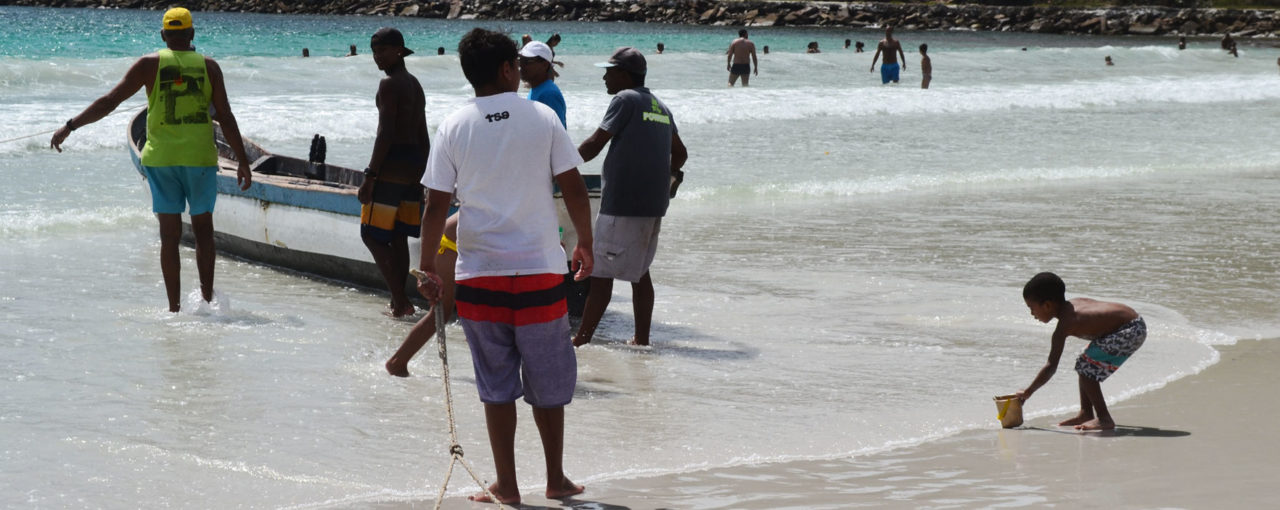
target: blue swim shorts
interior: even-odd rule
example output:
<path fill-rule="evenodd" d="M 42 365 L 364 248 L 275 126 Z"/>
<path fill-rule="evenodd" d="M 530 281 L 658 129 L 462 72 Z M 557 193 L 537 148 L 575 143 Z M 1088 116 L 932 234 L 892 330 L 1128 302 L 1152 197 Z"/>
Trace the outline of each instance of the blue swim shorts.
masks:
<path fill-rule="evenodd" d="M 216 182 L 217 166 L 202 167 L 180 166 L 150 167 L 144 165 L 143 170 L 151 192 L 154 212 L 160 214 L 181 214 L 189 208 L 189 214 L 193 216 L 213 212 L 217 194 L 217 186 Z"/>
<path fill-rule="evenodd" d="M 900 64 L 896 63 L 890 64 L 883 64 L 880 71 L 882 79 L 882 84 L 886 84 L 891 81 L 897 83 L 899 79 Z"/>

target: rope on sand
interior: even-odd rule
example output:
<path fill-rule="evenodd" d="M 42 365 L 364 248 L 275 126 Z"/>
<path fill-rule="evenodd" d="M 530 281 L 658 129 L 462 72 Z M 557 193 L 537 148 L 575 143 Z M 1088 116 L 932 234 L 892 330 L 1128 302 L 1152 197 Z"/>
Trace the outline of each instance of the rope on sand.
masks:
<path fill-rule="evenodd" d="M 439 510 L 444 498 L 446 490 L 456 464 L 461 464 L 490 500 L 501 508 L 506 508 L 500 501 L 479 478 L 464 459 L 462 447 L 458 442 L 456 434 L 456 427 L 451 395 L 449 368 L 445 332 L 445 316 L 441 305 L 438 300 L 432 307 L 436 322 L 436 338 L 438 346 L 438 354 L 442 363 L 442 375 L 444 392 L 446 401 L 450 440 L 450 454 L 451 460 L 433 509 Z M 427 275 L 414 269 L 413 274 L 420 280 Z"/>

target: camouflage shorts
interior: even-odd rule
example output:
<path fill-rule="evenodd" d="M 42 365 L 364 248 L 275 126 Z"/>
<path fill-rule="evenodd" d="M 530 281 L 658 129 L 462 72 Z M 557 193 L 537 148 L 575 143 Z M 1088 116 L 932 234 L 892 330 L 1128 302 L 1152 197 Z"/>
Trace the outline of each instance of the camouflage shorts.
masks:
<path fill-rule="evenodd" d="M 1115 331 L 1092 341 L 1076 362 L 1075 369 L 1081 375 L 1101 383 L 1118 369 L 1134 352 L 1143 345 L 1147 334 L 1145 322 L 1140 317 L 1121 327 Z"/>

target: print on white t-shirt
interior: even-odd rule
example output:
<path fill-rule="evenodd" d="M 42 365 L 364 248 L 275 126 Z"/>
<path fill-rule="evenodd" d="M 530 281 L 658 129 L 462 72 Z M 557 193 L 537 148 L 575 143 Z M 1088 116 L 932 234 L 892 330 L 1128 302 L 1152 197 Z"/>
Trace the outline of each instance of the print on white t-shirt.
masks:
<path fill-rule="evenodd" d="M 583 162 L 556 114 L 547 106 L 520 97 L 513 92 L 475 98 L 440 124 L 422 184 L 431 189 L 454 193 L 460 204 L 458 235 L 459 255 L 455 271 L 458 280 L 483 276 L 519 275 L 566 272 L 565 253 L 559 242 L 558 224 L 552 186 L 554 176 L 574 168 Z"/>

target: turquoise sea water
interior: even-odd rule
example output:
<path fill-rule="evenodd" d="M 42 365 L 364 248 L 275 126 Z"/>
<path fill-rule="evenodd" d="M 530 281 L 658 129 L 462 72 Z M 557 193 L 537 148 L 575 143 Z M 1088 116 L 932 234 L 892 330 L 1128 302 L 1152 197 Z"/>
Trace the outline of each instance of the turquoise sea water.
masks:
<path fill-rule="evenodd" d="M 1043 362 L 1050 331 L 1027 313 L 1018 289 L 1034 272 L 1053 269 L 1066 279 L 1070 294 L 1122 301 L 1139 309 L 1152 329 L 1148 343 L 1103 387 L 1109 399 L 1122 399 L 1196 372 L 1218 359 L 1211 345 L 1280 334 L 1272 302 L 1280 291 L 1275 218 L 1280 216 L 1280 73 L 1272 47 L 1250 43 L 1233 59 L 1203 40 L 1180 52 L 1169 38 L 1101 38 L 955 32 L 899 33 L 908 50 L 927 41 L 934 66 L 933 89 L 919 90 L 918 55 L 910 51 L 901 85 L 881 86 L 870 55 L 839 49 L 844 37 L 875 44 L 876 30 L 752 29 L 752 40 L 772 47 L 750 89 L 725 89 L 724 50 L 737 29 L 636 24 L 489 22 L 197 13 L 197 46 L 220 61 L 243 134 L 277 153 L 303 155 L 316 132 L 329 140 L 329 162 L 360 168 L 367 159 L 377 121 L 373 95 L 380 75 L 364 48 L 369 34 L 384 24 L 400 27 L 417 53 L 407 64 L 427 88 L 427 120 L 433 126 L 470 96 L 452 48 L 476 24 L 543 39 L 558 31 L 571 138 L 580 141 L 594 130 L 609 100 L 596 67 L 617 46 L 636 45 L 650 57 L 649 85 L 672 109 L 690 153 L 686 181 L 666 220 L 653 273 L 657 288 L 653 349 L 631 349 L 630 290 L 619 284 L 596 345 L 579 349 L 579 389 L 568 415 L 566 470 L 583 483 L 722 466 L 861 455 L 995 425 L 990 397 L 1024 387 Z M 230 313 L 165 314 L 154 219 L 124 147 L 126 113 L 75 131 L 59 155 L 48 148 L 48 135 L 0 144 L 0 416 L 0 507 L 77 508 L 189 507 L 330 508 L 433 499 L 448 463 L 439 363 L 427 347 L 405 380 L 388 377 L 381 367 L 410 326 L 379 315 L 386 297 L 228 258 L 218 259 L 218 289 L 232 300 Z M 0 141 L 53 129 L 115 84 L 137 55 L 158 48 L 158 12 L 3 8 L 0 21 Z M 493 475 L 461 330 L 449 329 L 460 440 L 484 477 Z M 1028 411 L 1033 416 L 1070 410 L 1078 398 L 1068 358 Z M 526 494 L 535 494 L 543 473 L 532 421 L 522 409 L 518 461 Z M 184 250 L 185 288 L 196 286 L 192 253 Z M 469 492 L 469 483 L 453 482 L 450 497 Z M 801 53 L 810 40 L 819 40 L 822 54 Z M 647 51 L 660 40 L 670 49 L 662 56 Z M 706 509 L 734 506 L 709 497 Z M 362 56 L 340 58 L 355 43 Z"/>
<path fill-rule="evenodd" d="M 663 41 L 669 53 L 724 52 L 725 37 L 736 37 L 736 28 L 634 23 L 580 23 L 477 20 L 468 21 L 370 16 L 313 16 L 228 13 L 199 13 L 197 45 L 211 56 L 229 55 L 271 57 L 297 56 L 305 46 L 316 56 L 346 56 L 350 44 L 357 44 L 361 53 L 366 53 L 370 34 L 383 26 L 396 26 L 406 34 L 406 44 L 422 55 L 433 54 L 439 46 L 454 54 L 459 37 L 475 25 L 520 34 L 528 33 L 543 41 L 552 33 L 562 33 L 564 44 L 556 49 L 562 53 L 606 53 L 621 45 L 631 45 L 648 51 Z M 6 8 L 0 12 L 0 20 L 7 28 L 0 36 L 0 56 L 35 58 L 62 57 L 132 57 L 154 50 L 160 11 L 73 9 Z M 882 34 L 877 28 L 839 29 L 804 27 L 751 27 L 752 36 L 779 53 L 804 53 L 807 43 L 815 40 L 824 51 L 840 50 L 845 38 L 864 41 L 872 51 Z M 945 35 L 950 50 L 979 50 L 990 45 L 1025 46 L 1045 39 L 1039 35 L 957 32 Z M 1053 38 L 1059 47 L 1092 47 L 1097 39 L 1084 37 Z M 1162 40 L 1158 38 L 1121 38 L 1108 42 L 1128 46 Z"/>

